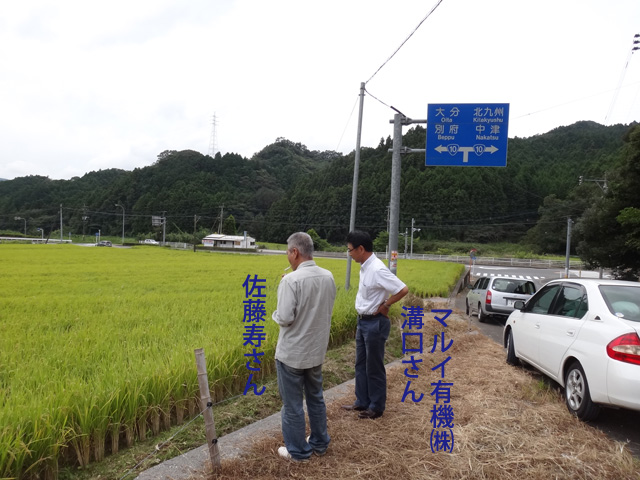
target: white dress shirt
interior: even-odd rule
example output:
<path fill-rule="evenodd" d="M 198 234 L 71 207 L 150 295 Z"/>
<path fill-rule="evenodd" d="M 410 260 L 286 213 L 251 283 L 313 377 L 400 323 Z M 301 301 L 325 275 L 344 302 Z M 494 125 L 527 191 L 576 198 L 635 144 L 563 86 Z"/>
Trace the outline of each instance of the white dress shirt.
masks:
<path fill-rule="evenodd" d="M 361 265 L 360 273 L 359 288 L 356 296 L 355 307 L 358 314 L 363 315 L 371 315 L 375 314 L 379 307 L 389 296 L 394 295 L 401 291 L 406 285 L 395 275 L 386 266 L 374 253 Z"/>

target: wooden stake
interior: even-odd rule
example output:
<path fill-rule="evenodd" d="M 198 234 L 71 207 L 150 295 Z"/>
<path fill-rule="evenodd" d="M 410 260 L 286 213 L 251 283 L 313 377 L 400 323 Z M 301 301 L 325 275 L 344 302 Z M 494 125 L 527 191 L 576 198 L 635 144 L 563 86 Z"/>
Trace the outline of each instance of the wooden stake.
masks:
<path fill-rule="evenodd" d="M 217 443 L 217 438 L 215 426 L 209 387 L 204 350 L 200 348 L 194 351 L 196 361 L 200 394 L 200 410 L 203 414 L 208 448 L 212 466 L 214 471 L 221 471 L 220 455 Z"/>

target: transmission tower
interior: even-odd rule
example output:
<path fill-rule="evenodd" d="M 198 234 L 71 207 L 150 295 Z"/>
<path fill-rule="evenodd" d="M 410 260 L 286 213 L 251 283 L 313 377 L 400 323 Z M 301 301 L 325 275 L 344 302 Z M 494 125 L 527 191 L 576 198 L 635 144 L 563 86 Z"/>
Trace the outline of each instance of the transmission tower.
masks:
<path fill-rule="evenodd" d="M 212 118 L 212 128 L 209 146 L 208 155 L 213 158 L 218 150 L 217 143 L 217 136 L 216 132 L 217 124 L 217 118 L 215 112 Z"/>

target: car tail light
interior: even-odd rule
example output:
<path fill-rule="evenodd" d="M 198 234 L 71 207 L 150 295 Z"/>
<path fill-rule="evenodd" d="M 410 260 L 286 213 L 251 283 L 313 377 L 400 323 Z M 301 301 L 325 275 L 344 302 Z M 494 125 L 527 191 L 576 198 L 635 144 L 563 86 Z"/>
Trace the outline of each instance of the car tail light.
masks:
<path fill-rule="evenodd" d="M 490 290 L 488 290 L 486 294 L 486 299 L 485 303 L 489 305 L 491 304 L 492 300 L 492 294 Z"/>
<path fill-rule="evenodd" d="M 640 365 L 640 338 L 637 333 L 628 333 L 616 338 L 608 344 L 606 348 L 607 354 L 610 358 L 624 362 Z"/>

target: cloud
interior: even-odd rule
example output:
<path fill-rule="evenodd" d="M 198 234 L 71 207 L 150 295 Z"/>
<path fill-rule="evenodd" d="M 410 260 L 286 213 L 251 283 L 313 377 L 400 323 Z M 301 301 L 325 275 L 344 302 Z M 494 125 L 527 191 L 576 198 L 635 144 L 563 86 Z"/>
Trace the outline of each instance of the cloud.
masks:
<path fill-rule="evenodd" d="M 283 0 L 268 2 L 257 0 L 165 0 L 115 1 L 101 4 L 77 0 L 0 2 L 0 106 L 0 178 L 37 174 L 65 178 L 99 168 L 133 168 L 152 164 L 161 151 L 187 149 L 208 153 L 214 112 L 217 118 L 217 143 L 220 151 L 250 156 L 281 136 L 306 145 L 309 149 L 351 151 L 355 147 L 359 83 L 367 81 L 361 144 L 374 147 L 391 133 L 392 105 L 414 119 L 426 117 L 428 103 L 511 103 L 510 136 L 529 136 L 580 120 L 604 121 L 615 97 L 608 123 L 628 123 L 640 117 L 640 59 L 634 57 L 623 70 L 640 15 L 640 5 L 637 1 L 619 0 L 605 4 L 595 0 L 541 1 L 528 3 L 508 1 L 445 0 L 394 56 L 375 74 L 436 3 L 408 0 L 393 5 L 381 0 L 326 1 L 317 3 Z"/>

